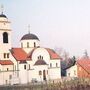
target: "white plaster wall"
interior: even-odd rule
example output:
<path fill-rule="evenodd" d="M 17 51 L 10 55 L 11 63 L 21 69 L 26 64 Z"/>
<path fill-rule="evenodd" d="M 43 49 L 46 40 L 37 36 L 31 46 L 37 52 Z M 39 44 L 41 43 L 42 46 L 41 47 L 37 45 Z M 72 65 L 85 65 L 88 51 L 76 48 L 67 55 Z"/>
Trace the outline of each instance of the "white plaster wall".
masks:
<path fill-rule="evenodd" d="M 9 18 L 0 17 L 0 21 L 6 21 L 7 23 L 8 19 Z"/>
<path fill-rule="evenodd" d="M 4 29 L 7 30 L 11 30 L 10 26 L 10 22 L 6 21 L 2 21 L 4 22 L 0 21 L 0 30 Z"/>
<path fill-rule="evenodd" d="M 13 77 L 13 71 L 7 71 L 9 72 L 5 72 L 3 73 L 2 71 L 3 77 L 3 84 L 10 84 L 10 78 L 9 78 L 11 74 Z M 7 79 L 7 83 L 6 81 Z"/>
<path fill-rule="evenodd" d="M 49 65 L 49 75 L 50 79 L 57 79 L 61 78 L 61 66 L 60 59 L 53 59 L 55 60 L 50 60 Z M 50 62 L 52 65 L 52 67 L 50 67 Z M 56 62 L 58 65 L 56 67 Z"/>
<path fill-rule="evenodd" d="M 77 77 L 77 65 L 75 65 L 71 67 L 66 70 L 66 75 L 67 75 L 67 77 Z M 76 72 L 74 73 L 74 72 Z M 76 74 L 75 73 L 76 73 Z M 70 75 L 69 74 L 70 74 Z"/>
<path fill-rule="evenodd" d="M 0 85 L 6 84 L 10 84 L 10 75 L 13 76 L 13 65 L 5 65 L 1 66 L 0 64 L 1 71 L 0 72 Z M 8 72 L 7 69 L 7 68 L 9 68 Z"/>
<path fill-rule="evenodd" d="M 14 64 L 14 71 L 15 69 L 15 65 L 16 67 L 16 71 L 17 69 L 17 61 L 12 55 L 10 51 L 10 59 Z"/>
<path fill-rule="evenodd" d="M 13 65 L 2 65 L 2 69 L 3 71 L 7 71 L 7 67 L 8 69 L 9 70 L 13 70 Z"/>
<path fill-rule="evenodd" d="M 25 71 L 24 66 L 24 65 L 28 66 L 26 65 L 28 64 L 19 64 L 19 73 L 20 83 L 24 84 L 28 82 L 27 76 L 28 78 L 28 73 L 27 68 Z"/>
<path fill-rule="evenodd" d="M 35 78 L 39 81 L 43 81 L 43 70 L 47 71 L 45 72 L 47 80 L 48 80 L 48 76 L 47 72 L 48 68 L 48 65 L 35 65 L 34 67 L 34 71 L 35 71 L 32 78 L 34 77 Z M 42 75 L 40 77 L 39 72 L 40 71 L 42 71 Z"/>

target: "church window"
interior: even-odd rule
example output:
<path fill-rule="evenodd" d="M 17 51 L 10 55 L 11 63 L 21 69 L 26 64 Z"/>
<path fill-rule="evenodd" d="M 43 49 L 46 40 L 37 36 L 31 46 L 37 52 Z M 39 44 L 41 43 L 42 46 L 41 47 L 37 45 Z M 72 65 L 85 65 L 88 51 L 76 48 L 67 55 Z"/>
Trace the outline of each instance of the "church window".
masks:
<path fill-rule="evenodd" d="M 24 69 L 26 70 L 26 65 L 24 65 Z"/>
<path fill-rule="evenodd" d="M 27 48 L 29 48 L 29 42 L 27 42 Z"/>
<path fill-rule="evenodd" d="M 38 58 L 38 60 L 43 60 L 43 56 L 39 55 Z"/>
<path fill-rule="evenodd" d="M 40 58 L 41 60 L 41 56 L 40 54 Z"/>
<path fill-rule="evenodd" d="M 8 43 L 8 34 L 9 33 L 5 32 L 3 34 L 3 43 Z"/>
<path fill-rule="evenodd" d="M 9 69 L 10 68 L 7 68 L 7 72 Z"/>
<path fill-rule="evenodd" d="M 42 59 L 43 61 L 43 57 L 42 55 Z"/>
<path fill-rule="evenodd" d="M 7 58 L 9 58 L 9 53 L 7 53 Z"/>
<path fill-rule="evenodd" d="M 52 67 L 52 63 L 50 63 L 50 67 Z"/>
<path fill-rule="evenodd" d="M 38 61 L 40 59 L 38 55 Z"/>
<path fill-rule="evenodd" d="M 34 41 L 34 47 L 36 47 L 36 43 Z"/>
<path fill-rule="evenodd" d="M 42 71 L 39 71 L 39 75 L 42 75 Z"/>
<path fill-rule="evenodd" d="M 6 53 L 4 53 L 4 58 L 6 58 Z"/>
<path fill-rule="evenodd" d="M 12 79 L 12 75 L 9 75 L 9 79 Z"/>
<path fill-rule="evenodd" d="M 58 63 L 56 63 L 56 67 L 58 67 Z"/>

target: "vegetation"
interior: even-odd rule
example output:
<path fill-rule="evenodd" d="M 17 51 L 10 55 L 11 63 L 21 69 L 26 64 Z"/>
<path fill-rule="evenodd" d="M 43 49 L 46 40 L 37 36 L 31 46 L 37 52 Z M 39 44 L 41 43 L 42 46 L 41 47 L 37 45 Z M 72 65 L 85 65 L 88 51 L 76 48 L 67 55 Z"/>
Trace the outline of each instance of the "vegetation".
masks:
<path fill-rule="evenodd" d="M 90 90 L 90 79 L 80 79 L 74 78 L 76 79 L 68 80 L 63 80 L 61 83 L 60 81 L 56 83 L 53 81 L 54 82 L 49 81 L 51 82 L 41 83 L 42 84 L 35 83 L 31 85 L 32 84 L 22 85 L 11 85 L 13 86 L 8 85 L 4 86 L 0 86 L 0 90 Z"/>

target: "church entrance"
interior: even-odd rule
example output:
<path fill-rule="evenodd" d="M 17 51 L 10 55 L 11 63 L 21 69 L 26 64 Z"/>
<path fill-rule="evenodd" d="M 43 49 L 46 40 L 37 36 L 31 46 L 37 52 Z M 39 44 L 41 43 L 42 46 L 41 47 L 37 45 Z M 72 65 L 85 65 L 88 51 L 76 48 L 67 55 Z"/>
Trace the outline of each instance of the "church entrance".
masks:
<path fill-rule="evenodd" d="M 43 80 L 47 81 L 46 80 L 46 74 L 44 69 L 43 71 Z"/>

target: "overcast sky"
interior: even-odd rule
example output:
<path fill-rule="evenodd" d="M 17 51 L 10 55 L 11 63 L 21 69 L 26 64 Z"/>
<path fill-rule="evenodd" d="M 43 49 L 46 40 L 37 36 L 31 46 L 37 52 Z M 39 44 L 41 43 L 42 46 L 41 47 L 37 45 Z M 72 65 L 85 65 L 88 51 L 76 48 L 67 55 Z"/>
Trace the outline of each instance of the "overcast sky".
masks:
<path fill-rule="evenodd" d="M 12 32 L 13 42 L 13 47 L 18 46 L 19 46 L 19 42 L 21 38 L 24 34 L 28 33 L 28 25 L 29 23 L 31 27 L 30 32 L 38 36 L 41 42 L 41 45 L 45 47 L 53 48 L 57 47 L 64 48 L 70 55 L 74 55 L 78 56 L 83 55 L 85 49 L 87 49 L 89 56 L 90 54 L 90 0 L 0 0 L 0 4 L 3 4 L 4 6 L 4 12 L 12 23 L 11 25 L 13 33 Z"/>

